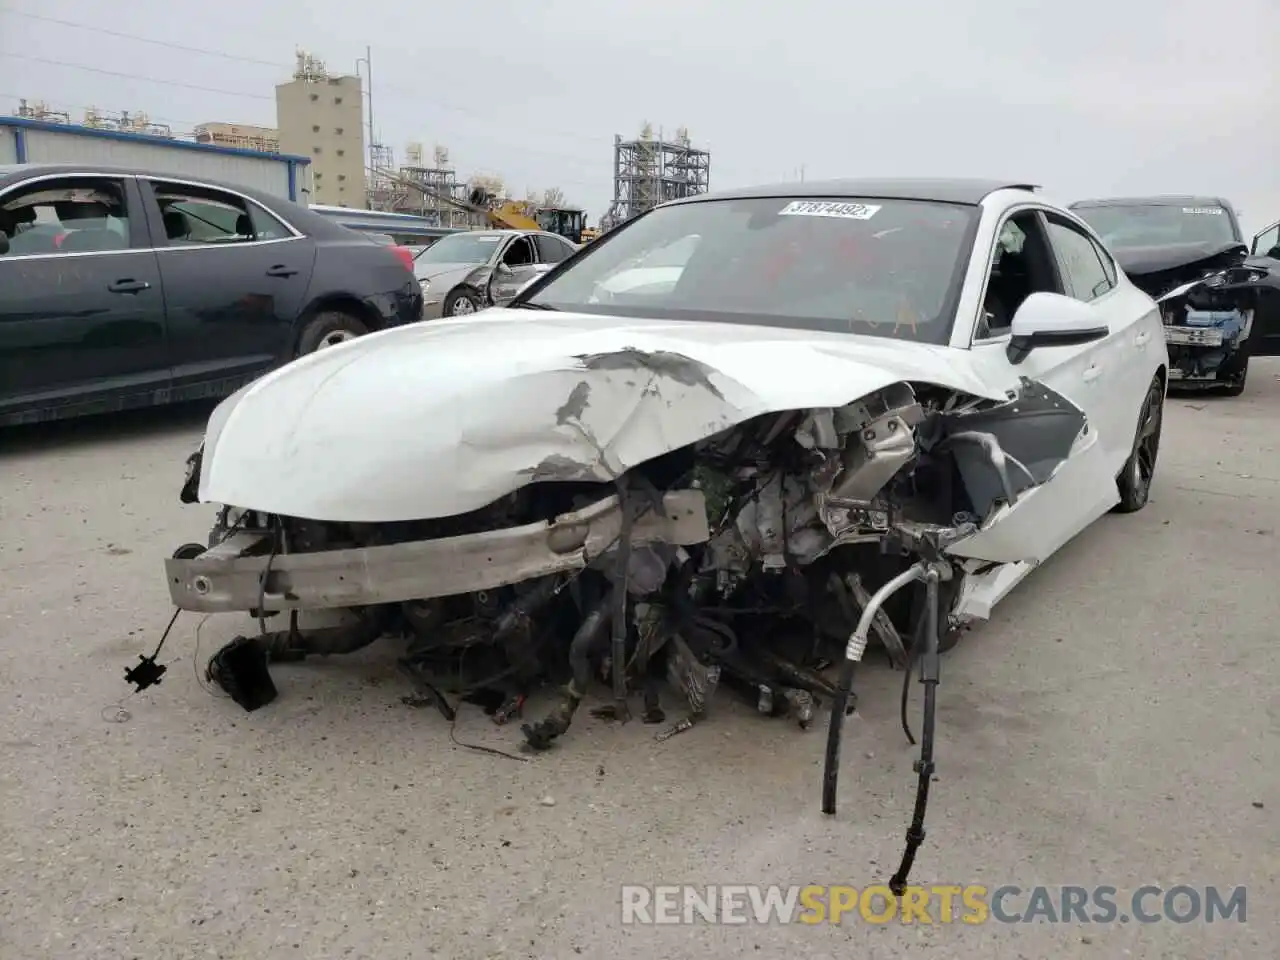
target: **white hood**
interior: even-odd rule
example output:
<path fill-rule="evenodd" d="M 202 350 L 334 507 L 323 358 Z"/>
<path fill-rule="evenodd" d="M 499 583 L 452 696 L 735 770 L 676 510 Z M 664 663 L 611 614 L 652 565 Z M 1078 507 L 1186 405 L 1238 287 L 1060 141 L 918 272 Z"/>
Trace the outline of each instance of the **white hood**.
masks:
<path fill-rule="evenodd" d="M 1002 399 L 974 375 L 967 351 L 875 337 L 794 331 L 754 325 L 621 319 L 593 315 L 498 309 L 460 320 L 442 320 L 394 328 L 313 353 L 270 373 L 221 403 L 208 424 L 199 489 L 201 500 L 302 518 L 350 522 L 383 522 L 451 516 L 477 509 L 538 479 L 609 481 L 629 468 L 765 413 L 816 407 L 838 407 L 900 380 L 924 381 L 983 397 Z"/>

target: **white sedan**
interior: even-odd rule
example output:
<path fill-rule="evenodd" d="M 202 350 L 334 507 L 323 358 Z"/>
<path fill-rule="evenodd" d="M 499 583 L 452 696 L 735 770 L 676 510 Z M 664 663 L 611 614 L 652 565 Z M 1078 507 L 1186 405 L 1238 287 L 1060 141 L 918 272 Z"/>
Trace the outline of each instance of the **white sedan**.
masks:
<path fill-rule="evenodd" d="M 507 308 L 372 334 L 295 361 L 240 391 L 215 410 L 188 482 L 189 499 L 220 505 L 210 550 L 166 561 L 169 590 L 178 607 L 205 612 L 344 608 L 398 611 L 419 645 L 491 646 L 511 653 L 515 629 L 537 656 L 513 669 L 518 677 L 570 668 L 573 707 L 606 662 L 643 665 L 653 636 L 671 637 L 672 674 L 695 706 L 721 670 L 780 693 L 805 686 L 793 672 L 839 656 L 815 654 L 814 634 L 840 652 L 874 591 L 924 555 L 947 567 L 941 588 L 943 647 L 966 621 L 982 618 L 1037 565 L 1108 511 L 1137 511 L 1146 503 L 1158 452 L 1168 359 L 1155 302 L 1129 282 L 1087 224 L 1031 186 L 999 182 L 854 180 L 737 190 L 668 203 L 629 222 L 523 290 Z M 890 603 L 873 627 L 899 661 L 916 645 L 925 590 Z M 614 684 L 616 698 L 643 679 L 638 665 Z M 532 726 L 525 734 L 545 743 L 549 727 Z"/>

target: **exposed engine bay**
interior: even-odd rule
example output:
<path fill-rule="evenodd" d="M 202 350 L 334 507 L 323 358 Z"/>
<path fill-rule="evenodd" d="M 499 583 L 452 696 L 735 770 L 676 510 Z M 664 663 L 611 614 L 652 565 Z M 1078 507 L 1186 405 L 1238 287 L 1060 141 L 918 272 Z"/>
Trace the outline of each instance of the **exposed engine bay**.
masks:
<path fill-rule="evenodd" d="M 1186 263 L 1179 257 L 1141 256 L 1139 251 L 1117 251 L 1118 258 L 1132 281 L 1160 303 L 1170 361 L 1169 381 L 1188 387 L 1223 387 L 1232 393 L 1243 391 L 1255 321 L 1262 309 L 1275 309 L 1274 303 L 1262 301 L 1276 292 L 1265 283 L 1269 278 L 1267 268 L 1251 261 L 1243 244 L 1230 244 L 1206 256 L 1201 253 Z"/>
<path fill-rule="evenodd" d="M 178 608 L 203 612 L 246 611 L 260 622 L 259 646 L 270 661 L 351 652 L 388 636 L 405 643 L 400 665 L 415 689 L 414 702 L 434 704 L 451 720 L 450 696 L 483 703 L 498 724 L 521 715 L 528 695 L 547 680 L 563 685 L 551 708 L 521 724 L 525 750 L 543 751 L 568 733 L 593 683 L 607 683 L 611 695 L 592 715 L 626 721 L 632 693 L 641 694 L 643 722 L 663 725 L 657 737 L 664 740 L 701 722 L 722 685 L 770 716 L 785 716 L 807 729 L 824 703 L 832 704 L 824 809 L 833 812 L 841 725 L 853 702 L 853 672 L 872 638 L 909 680 L 916 665 L 925 684 L 937 684 L 937 654 L 954 644 L 966 622 L 955 610 L 963 579 L 998 565 L 946 555 L 949 547 L 977 534 L 1028 491 L 1050 479 L 1088 429 L 1082 411 L 1044 385 L 1024 379 L 1003 403 L 926 384 L 894 383 L 843 407 L 763 415 L 635 467 L 610 483 L 536 480 L 480 510 L 444 519 L 379 524 L 329 523 L 222 506 L 206 547 L 187 544 L 165 563 L 171 595 Z M 304 631 L 298 627 L 298 610 L 346 608 L 350 623 Z M 192 455 L 182 500 L 194 502 L 201 468 L 200 451 Z M 933 686 L 926 687 L 925 745 L 931 751 Z M 267 623 L 282 614 L 291 622 L 270 631 Z M 677 718 L 667 721 L 674 692 Z"/>

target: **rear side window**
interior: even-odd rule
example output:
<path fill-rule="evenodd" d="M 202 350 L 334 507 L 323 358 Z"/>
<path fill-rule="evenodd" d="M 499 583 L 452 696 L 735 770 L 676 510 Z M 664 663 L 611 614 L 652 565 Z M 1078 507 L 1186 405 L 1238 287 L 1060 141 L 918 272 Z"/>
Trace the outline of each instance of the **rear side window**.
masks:
<path fill-rule="evenodd" d="M 253 231 L 253 239 L 260 241 L 268 240 L 285 239 L 294 236 L 281 221 L 264 208 L 256 204 L 249 204 L 249 209 L 251 224 Z"/>
<path fill-rule="evenodd" d="M 1092 301 L 1115 287 L 1114 268 L 1103 264 L 1110 259 L 1088 235 L 1066 220 L 1050 215 L 1048 219 L 1049 240 L 1060 268 L 1067 294 L 1084 302 Z"/>
<path fill-rule="evenodd" d="M 161 211 L 163 227 L 168 246 L 220 245 L 250 242 L 255 239 L 255 228 L 248 204 L 239 197 L 210 188 L 158 182 L 152 184 Z"/>
<path fill-rule="evenodd" d="M 539 234 L 536 238 L 539 254 L 539 262 L 551 264 L 559 263 L 573 252 L 567 244 L 555 237 Z"/>

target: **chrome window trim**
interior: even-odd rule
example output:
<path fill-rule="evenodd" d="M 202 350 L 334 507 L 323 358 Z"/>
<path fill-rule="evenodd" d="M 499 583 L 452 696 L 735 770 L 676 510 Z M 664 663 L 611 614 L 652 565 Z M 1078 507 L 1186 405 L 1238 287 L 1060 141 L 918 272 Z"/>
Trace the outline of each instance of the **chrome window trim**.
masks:
<path fill-rule="evenodd" d="M 154 174 L 136 174 L 124 172 L 82 171 L 71 168 L 60 172 L 33 175 L 10 185 L 0 191 L 0 203 L 7 196 L 34 184 L 57 179 L 105 179 L 120 181 L 130 179 L 187 186 L 229 194 L 261 210 L 284 226 L 292 235 L 288 237 L 225 244 L 195 244 L 184 246 L 153 246 L 121 250 L 11 254 L 0 255 L 0 263 L 31 260 L 95 256 L 113 256 L 133 253 L 225 249 L 240 249 L 289 242 L 307 237 L 290 222 L 261 203 L 233 188 L 207 182 Z"/>
<path fill-rule="evenodd" d="M 306 238 L 304 234 L 289 221 L 246 194 L 241 193 L 234 188 L 212 183 L 156 174 L 137 174 L 136 179 L 147 181 L 153 185 L 157 183 L 166 183 L 228 194 L 236 197 L 247 204 L 258 208 L 283 225 L 293 236 L 266 240 L 254 240 L 225 245 L 230 248 L 241 249 L 247 246 L 260 246 Z M 161 246 L 153 247 L 157 252 L 170 250 L 215 249 L 222 247 L 222 244 L 195 244 L 181 247 Z"/>

